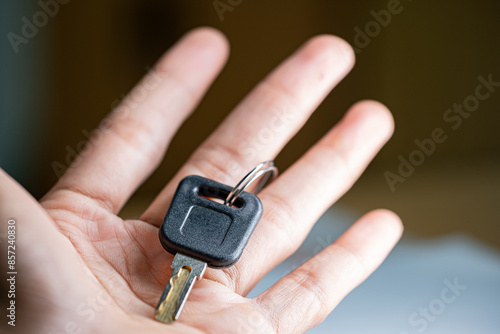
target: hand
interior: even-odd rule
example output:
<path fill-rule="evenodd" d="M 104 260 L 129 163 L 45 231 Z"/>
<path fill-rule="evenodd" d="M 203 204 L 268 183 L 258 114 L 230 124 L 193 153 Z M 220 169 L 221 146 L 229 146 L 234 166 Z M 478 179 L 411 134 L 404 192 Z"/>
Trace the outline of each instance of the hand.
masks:
<path fill-rule="evenodd" d="M 228 55 L 228 45 L 219 32 L 204 27 L 187 34 L 158 63 L 151 74 L 132 91 L 129 99 L 141 96 L 132 103 L 123 102 L 97 130 L 85 149 L 55 186 L 39 203 L 1 170 L 0 208 L 3 233 L 9 218 L 15 217 L 18 227 L 19 293 L 22 297 L 17 325 L 30 327 L 24 332 L 44 333 L 301 333 L 320 323 L 348 293 L 368 276 L 382 261 L 400 237 L 403 228 L 396 214 L 383 210 L 374 211 L 364 216 L 336 241 L 256 298 L 249 299 L 245 297 L 260 279 L 297 249 L 321 214 L 352 185 L 376 153 L 392 134 L 393 120 L 388 110 L 377 102 L 367 101 L 354 105 L 342 120 L 301 158 L 259 194 L 264 206 L 264 214 L 239 262 L 224 270 L 207 269 L 204 278 L 195 284 L 179 320 L 169 326 L 154 320 L 154 309 L 170 275 L 170 264 L 173 258 L 159 245 L 158 230 L 177 185 L 184 176 L 197 174 L 228 184 L 234 184 L 248 171 L 261 161 L 272 160 L 299 129 L 322 100 L 353 66 L 354 55 L 347 43 L 334 36 L 321 36 L 311 39 L 258 85 L 203 144 L 199 147 L 138 220 L 122 220 L 116 214 L 139 185 L 154 171 L 176 131 L 199 101 L 223 65 Z M 267 141 L 257 149 L 251 145 L 265 136 Z"/>

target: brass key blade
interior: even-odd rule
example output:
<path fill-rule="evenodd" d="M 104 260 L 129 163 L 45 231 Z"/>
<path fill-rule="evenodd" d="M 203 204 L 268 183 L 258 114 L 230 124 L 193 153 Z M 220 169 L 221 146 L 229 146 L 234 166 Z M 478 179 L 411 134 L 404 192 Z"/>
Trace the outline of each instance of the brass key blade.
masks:
<path fill-rule="evenodd" d="M 166 323 L 171 323 L 176 320 L 179 316 L 190 292 L 196 280 L 201 279 L 207 266 L 205 262 L 200 261 L 180 253 L 177 253 L 174 258 L 172 265 L 173 271 L 165 289 L 162 294 L 155 311 L 155 318 L 159 321 Z"/>
<path fill-rule="evenodd" d="M 191 272 L 189 268 L 184 267 L 179 270 L 178 274 L 170 278 L 170 289 L 165 299 L 159 305 L 155 311 L 155 318 L 159 321 L 166 323 L 171 323 L 175 320 L 175 316 L 179 301 L 181 293 L 189 278 Z"/>

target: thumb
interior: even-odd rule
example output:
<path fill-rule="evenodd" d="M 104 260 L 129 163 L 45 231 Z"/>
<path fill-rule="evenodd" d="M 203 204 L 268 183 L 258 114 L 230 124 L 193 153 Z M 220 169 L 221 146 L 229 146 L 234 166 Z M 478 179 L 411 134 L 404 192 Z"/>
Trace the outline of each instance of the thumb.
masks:
<path fill-rule="evenodd" d="M 59 313 L 61 308 L 74 309 L 76 305 L 67 305 L 84 299 L 97 285 L 90 280 L 85 272 L 85 265 L 69 240 L 62 235 L 53 221 L 38 203 L 28 192 L 0 168 L 0 253 L 1 285 L 2 291 L 1 308 L 7 311 L 7 321 L 2 321 L 2 326 L 8 326 L 8 322 L 14 320 L 9 327 L 23 333 L 38 331 L 49 323 L 54 324 L 54 316 Z M 70 319 L 58 319 L 66 323 Z"/>

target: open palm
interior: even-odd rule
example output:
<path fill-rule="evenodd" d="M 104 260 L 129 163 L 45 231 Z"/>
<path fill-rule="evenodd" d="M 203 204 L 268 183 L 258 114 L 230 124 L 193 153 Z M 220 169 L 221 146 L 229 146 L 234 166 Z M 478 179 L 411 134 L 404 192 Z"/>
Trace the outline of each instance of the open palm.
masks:
<path fill-rule="evenodd" d="M 393 124 L 389 111 L 377 102 L 367 101 L 354 105 L 340 123 L 259 195 L 264 206 L 264 214 L 240 260 L 232 267 L 223 270 L 207 269 L 204 278 L 195 284 L 179 320 L 169 326 L 153 320 L 154 309 L 170 275 L 172 256 L 163 249 L 158 238 L 158 231 L 178 182 L 187 175 L 196 174 L 230 185 L 234 184 L 259 162 L 273 159 L 299 129 L 330 90 L 348 73 L 354 62 L 353 53 L 347 43 L 333 36 L 318 36 L 309 41 L 258 85 L 191 157 L 138 220 L 123 220 L 115 215 L 135 190 L 159 164 L 173 135 L 199 101 L 225 62 L 228 52 L 227 43 L 219 32 L 202 27 L 188 34 L 172 48 L 120 106 L 101 125 L 85 149 L 51 191 L 38 203 L 5 173 L 1 172 L 0 204 L 2 224 L 13 216 L 19 226 L 19 271 L 24 274 L 18 292 L 30 298 L 24 310 L 26 325 L 32 333 L 301 333 L 321 322 L 346 294 L 366 278 L 381 262 L 400 237 L 402 228 L 399 219 L 390 212 L 380 209 L 364 216 L 336 241 L 255 299 L 244 297 L 262 277 L 296 250 L 321 214 L 352 185 L 375 154 L 392 134 Z"/>

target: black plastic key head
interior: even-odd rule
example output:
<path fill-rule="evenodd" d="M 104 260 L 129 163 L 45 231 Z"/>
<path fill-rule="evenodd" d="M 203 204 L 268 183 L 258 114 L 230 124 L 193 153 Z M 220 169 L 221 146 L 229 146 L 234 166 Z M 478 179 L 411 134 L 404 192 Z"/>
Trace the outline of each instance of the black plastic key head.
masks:
<path fill-rule="evenodd" d="M 224 200 L 232 189 L 232 187 L 198 176 L 188 176 L 181 181 L 177 189 L 169 209 L 160 230 L 160 240 L 164 248 L 172 254 L 179 252 L 207 263 L 209 267 L 224 268 L 233 265 L 240 257 L 262 214 L 263 209 L 259 198 L 253 194 L 246 192 L 241 193 L 233 205 L 229 206 L 214 201 L 208 198 Z"/>

